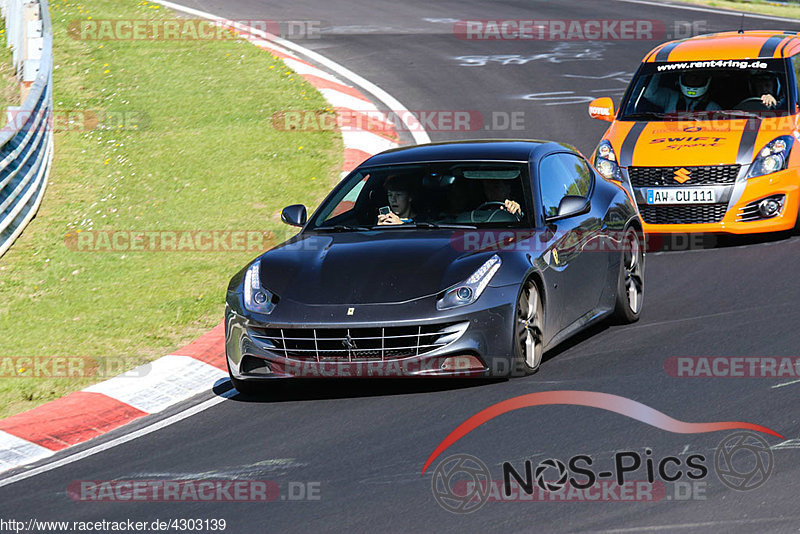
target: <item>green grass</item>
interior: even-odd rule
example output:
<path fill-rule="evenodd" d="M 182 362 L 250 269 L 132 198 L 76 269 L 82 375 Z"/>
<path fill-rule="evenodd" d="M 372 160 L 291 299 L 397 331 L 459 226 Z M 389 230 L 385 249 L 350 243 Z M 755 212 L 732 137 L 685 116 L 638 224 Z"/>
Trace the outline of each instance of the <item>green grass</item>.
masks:
<path fill-rule="evenodd" d="M 57 132 L 53 171 L 45 198 L 36 218 L 0 262 L 0 358 L 59 356 L 126 359 L 131 366 L 169 353 L 221 322 L 228 279 L 258 252 L 79 252 L 65 246 L 65 236 L 92 230 L 265 230 L 285 238 L 291 230 L 278 221 L 282 206 L 296 201 L 315 206 L 338 178 L 341 161 L 341 140 L 336 132 L 280 132 L 271 127 L 271 115 L 282 110 L 324 110 L 328 106 L 319 93 L 284 66 L 280 60 L 242 40 L 188 41 L 82 41 L 67 36 L 67 27 L 73 19 L 116 19 L 175 18 L 174 14 L 148 3 L 125 0 L 90 0 L 81 4 L 56 0 L 50 5 L 54 31 L 55 109 L 121 113 L 150 118 L 133 127 Z M 0 378 L 0 417 L 22 411 L 86 386 L 98 378 Z"/>
<path fill-rule="evenodd" d="M 800 19 L 800 6 L 796 5 L 784 5 L 767 1 L 755 0 L 744 1 L 738 0 L 680 0 L 685 3 L 698 4 L 712 7 L 770 15 L 778 16 L 788 18 L 795 18 Z M 775 29 L 782 29 L 780 21 L 776 21 Z M 747 24 L 745 21 L 745 29 L 747 29 Z"/>

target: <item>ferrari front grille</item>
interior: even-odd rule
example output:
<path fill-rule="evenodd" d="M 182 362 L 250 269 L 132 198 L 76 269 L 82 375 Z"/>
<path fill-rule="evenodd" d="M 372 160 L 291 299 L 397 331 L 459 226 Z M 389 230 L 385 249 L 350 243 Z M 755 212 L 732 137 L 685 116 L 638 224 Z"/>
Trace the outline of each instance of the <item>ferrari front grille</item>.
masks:
<path fill-rule="evenodd" d="M 629 167 L 628 171 L 632 187 L 648 187 L 657 186 L 678 187 L 688 185 L 729 185 L 735 182 L 740 170 L 740 164 L 730 165 L 675 167 Z M 676 179 L 677 172 L 680 180 Z"/>
<path fill-rule="evenodd" d="M 248 327 L 249 332 L 252 337 L 263 344 L 269 350 L 289 359 L 308 361 L 383 361 L 421 355 L 452 343 L 461 336 L 468 326 L 468 322 L 442 324 L 359 328 L 290 328 Z"/>

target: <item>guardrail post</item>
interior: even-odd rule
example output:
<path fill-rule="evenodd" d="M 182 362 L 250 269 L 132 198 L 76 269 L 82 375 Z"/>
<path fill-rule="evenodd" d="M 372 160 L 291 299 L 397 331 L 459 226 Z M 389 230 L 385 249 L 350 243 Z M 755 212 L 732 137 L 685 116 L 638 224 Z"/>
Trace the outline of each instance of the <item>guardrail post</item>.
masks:
<path fill-rule="evenodd" d="M 35 2 L 25 4 L 24 18 L 23 51 L 22 74 L 22 82 L 26 84 L 31 84 L 37 75 L 41 58 L 43 41 L 42 34 L 42 23 L 39 4 Z"/>

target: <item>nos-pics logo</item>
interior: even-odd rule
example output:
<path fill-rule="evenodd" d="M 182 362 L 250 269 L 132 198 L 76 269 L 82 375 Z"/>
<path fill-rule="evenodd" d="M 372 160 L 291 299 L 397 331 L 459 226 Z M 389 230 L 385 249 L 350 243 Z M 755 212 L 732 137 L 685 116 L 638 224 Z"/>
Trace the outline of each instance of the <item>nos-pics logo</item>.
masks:
<path fill-rule="evenodd" d="M 469 514 L 483 507 L 490 498 L 490 491 L 499 489 L 500 484 L 493 481 L 490 470 L 482 460 L 469 454 L 454 454 L 442 460 L 433 471 L 432 490 L 436 502 L 446 510 L 458 514 Z M 755 489 L 766 483 L 774 470 L 774 457 L 768 443 L 759 435 L 749 432 L 739 432 L 726 436 L 715 449 L 713 465 L 716 475 L 725 486 L 738 491 L 747 491 Z M 586 487 L 570 479 L 571 474 L 586 477 L 587 472 L 585 467 L 578 473 L 572 473 L 565 463 L 558 459 L 550 458 L 539 462 L 532 474 L 536 485 L 544 492 L 560 492 L 570 484 L 579 487 Z M 502 491 L 511 494 L 510 477 L 503 475 Z M 575 458 L 588 459 L 587 455 L 581 455 L 568 461 L 571 467 Z M 705 462 L 704 455 L 694 455 L 696 461 Z M 679 463 L 679 459 L 670 457 L 672 463 Z M 599 479 L 592 473 L 592 484 Z M 636 462 L 636 469 L 642 466 L 643 462 Z M 700 470 L 704 474 L 709 471 L 704 467 Z M 651 484 L 661 482 L 656 480 L 649 480 Z"/>

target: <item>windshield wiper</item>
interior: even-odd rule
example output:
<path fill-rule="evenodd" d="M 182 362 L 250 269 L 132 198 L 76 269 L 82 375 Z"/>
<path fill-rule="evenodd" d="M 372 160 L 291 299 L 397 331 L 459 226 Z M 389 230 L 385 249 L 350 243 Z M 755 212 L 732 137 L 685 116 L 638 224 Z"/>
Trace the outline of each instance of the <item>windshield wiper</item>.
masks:
<path fill-rule="evenodd" d="M 415 222 L 398 226 L 419 228 L 440 229 L 476 229 L 477 227 L 472 225 L 456 224 L 443 224 L 428 222 Z"/>
<path fill-rule="evenodd" d="M 345 232 L 354 231 L 369 231 L 385 229 L 407 228 L 413 228 L 417 229 L 421 228 L 432 229 L 477 229 L 475 225 L 455 224 L 441 224 L 429 222 L 416 222 L 393 225 L 376 225 L 371 227 L 354 225 L 346 225 L 322 226 L 314 228 L 315 231 Z"/>
<path fill-rule="evenodd" d="M 758 114 L 753 112 L 742 110 L 716 110 L 710 113 L 719 114 L 727 116 L 736 116 L 734 115 L 743 116 L 749 118 L 753 118 L 758 119 L 762 117 Z"/>
<path fill-rule="evenodd" d="M 345 225 L 339 224 L 332 226 L 322 226 L 314 228 L 314 230 L 319 231 L 343 232 L 356 231 L 369 231 L 373 229 L 365 226 L 349 225 Z"/>
<path fill-rule="evenodd" d="M 645 120 L 664 120 L 669 114 L 665 114 L 653 112 L 635 112 L 623 116 L 622 119 Z"/>

